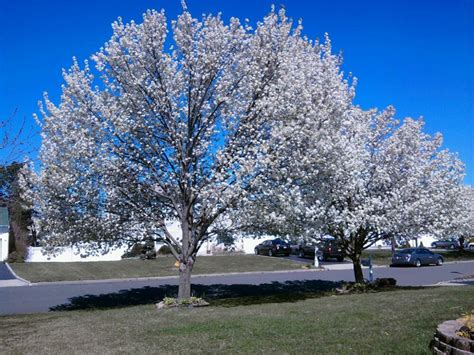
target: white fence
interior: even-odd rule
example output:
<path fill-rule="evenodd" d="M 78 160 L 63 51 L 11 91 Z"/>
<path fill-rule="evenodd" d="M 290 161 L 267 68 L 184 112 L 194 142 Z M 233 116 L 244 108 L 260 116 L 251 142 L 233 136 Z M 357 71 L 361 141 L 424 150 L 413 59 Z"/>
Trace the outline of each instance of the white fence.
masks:
<path fill-rule="evenodd" d="M 121 260 L 121 256 L 127 251 L 126 247 L 113 250 L 108 253 L 103 255 L 82 257 L 80 251 L 67 247 L 62 248 L 62 252 L 56 255 L 44 255 L 42 247 L 29 247 L 26 262 L 78 262 L 101 261 L 106 261 Z M 236 241 L 234 250 L 248 254 L 253 253 L 256 245 L 267 239 L 272 239 L 275 237 L 267 236 L 257 238 L 242 238 Z M 223 245 L 217 245 L 214 243 L 210 242 L 204 244 L 199 251 L 198 255 L 208 255 L 218 253 L 223 249 Z M 0 260 L 5 260 L 8 255 L 8 233 L 4 234 L 0 234 Z M 418 246 L 420 246 L 420 242 L 426 247 L 430 247 L 435 238 L 429 236 L 424 236 L 418 239 Z M 390 246 L 378 243 L 372 248 L 389 248 Z M 156 244 L 155 248 L 158 251 L 162 244 Z M 409 243 L 413 246 L 417 246 L 414 240 Z"/>
<path fill-rule="evenodd" d="M 39 247 L 29 247 L 27 256 L 25 262 L 77 262 L 106 261 L 121 260 L 121 256 L 124 254 L 127 249 L 125 247 L 110 251 L 109 253 L 103 255 L 93 256 L 89 256 L 83 257 L 81 252 L 69 247 L 60 248 L 60 252 L 56 255 L 48 255 L 43 253 L 43 248 Z"/>
<path fill-rule="evenodd" d="M 60 248 L 59 252 L 55 255 L 49 255 L 44 253 L 43 248 L 39 247 L 29 247 L 25 262 L 80 262 L 103 261 L 108 261 L 121 260 L 122 255 L 127 251 L 126 247 L 113 250 L 106 254 L 95 256 L 80 256 L 85 253 L 69 247 Z M 235 250 L 249 254 L 254 252 L 254 247 L 263 240 L 272 238 L 269 237 L 256 238 L 258 239 L 248 238 L 242 238 L 235 243 Z M 212 254 L 221 250 L 224 247 L 211 242 L 204 244 L 199 251 L 198 255 L 207 255 Z M 158 250 L 163 245 L 157 243 L 154 249 Z M 8 246 L 8 233 L 6 240 Z"/>

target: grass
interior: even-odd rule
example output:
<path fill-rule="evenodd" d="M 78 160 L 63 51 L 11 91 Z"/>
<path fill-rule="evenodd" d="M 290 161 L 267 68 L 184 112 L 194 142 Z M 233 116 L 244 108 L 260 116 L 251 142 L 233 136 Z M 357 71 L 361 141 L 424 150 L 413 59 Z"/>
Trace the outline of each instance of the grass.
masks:
<path fill-rule="evenodd" d="M 445 262 L 457 261 L 474 260 L 474 250 L 463 250 L 465 251 L 457 250 L 440 250 L 432 249 L 433 252 L 442 255 Z M 374 263 L 374 264 L 383 265 L 389 265 L 391 262 L 391 249 L 368 249 L 363 252 L 362 257 L 367 259 L 370 254 Z"/>
<path fill-rule="evenodd" d="M 0 353 L 42 354 L 59 353 L 77 354 L 144 353 L 240 353 L 363 354 L 430 354 L 428 344 L 432 338 L 436 325 L 445 320 L 458 318 L 461 314 L 474 309 L 474 286 L 433 288 L 313 298 L 291 303 L 273 303 L 232 306 L 214 306 L 203 308 L 166 310 L 157 312 L 152 304 L 117 309 L 59 312 L 41 314 L 0 317 Z"/>
<path fill-rule="evenodd" d="M 94 262 L 75 262 L 15 263 L 10 264 L 14 271 L 21 277 L 32 282 L 66 281 L 111 279 L 166 276 L 176 276 L 178 272 L 174 265 L 175 261 L 173 257 L 162 256 L 152 260 L 129 260 Z M 302 269 L 306 264 L 282 258 L 273 258 L 251 255 L 223 255 L 219 256 L 204 256 L 198 257 L 192 275 L 238 272 L 267 271 Z"/>

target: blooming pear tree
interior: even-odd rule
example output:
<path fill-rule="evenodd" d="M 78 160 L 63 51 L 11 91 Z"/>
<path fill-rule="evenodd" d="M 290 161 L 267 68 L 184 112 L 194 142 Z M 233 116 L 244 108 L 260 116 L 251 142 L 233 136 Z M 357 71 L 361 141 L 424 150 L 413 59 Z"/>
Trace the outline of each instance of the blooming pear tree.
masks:
<path fill-rule="evenodd" d="M 261 180 L 273 181 L 274 191 L 262 189 L 255 193 L 255 201 L 248 209 L 264 210 L 266 218 L 257 218 L 261 229 L 276 230 L 283 234 L 298 235 L 309 238 L 319 238 L 327 234 L 335 237 L 353 262 L 355 279 L 358 283 L 364 280 L 361 265 L 361 252 L 379 241 L 394 235 L 407 237 L 427 233 L 441 235 L 457 224 L 458 214 L 452 207 L 462 190 L 463 166 L 453 153 L 440 149 L 442 140 L 440 135 L 431 136 L 423 132 L 423 120 L 406 119 L 401 125 L 394 117 L 395 111 L 390 107 L 381 113 L 374 110 L 366 111 L 349 104 L 341 114 L 340 124 L 319 131 L 320 121 L 310 118 L 282 123 L 286 127 L 273 132 L 272 140 L 279 143 L 277 169 L 267 169 L 267 175 Z"/>
<path fill-rule="evenodd" d="M 447 227 L 445 233 L 441 235 L 436 235 L 437 239 L 449 237 L 458 237 L 460 250 L 463 250 L 465 241 L 471 239 L 474 235 L 474 188 L 465 184 L 457 195 L 451 197 L 448 201 L 452 213 L 454 217 Z"/>
<path fill-rule="evenodd" d="M 320 54 L 330 49 L 301 37 L 301 25 L 294 26 L 282 9 L 278 14 L 273 11 L 253 29 L 233 17 L 227 25 L 220 16 L 208 15 L 199 20 L 192 17 L 185 7 L 182 14 L 171 25 L 172 38 L 166 39 L 169 30 L 164 12 L 147 11 L 141 24 L 114 22 L 112 38 L 92 57 L 95 69 L 86 62 L 82 69 L 76 61 L 65 73 L 61 101 L 57 106 L 45 95 L 42 122 L 41 170 L 37 178 L 35 194 L 43 230 L 47 233 L 46 243 L 53 251 L 56 246 L 70 245 L 85 248 L 91 254 L 151 236 L 166 243 L 180 264 L 179 299 L 190 297 L 190 278 L 197 253 L 202 244 L 225 225 L 223 215 L 247 199 L 262 171 L 270 165 L 273 148 L 267 143 L 273 123 L 282 117 L 303 117 L 306 109 L 302 101 L 323 100 L 326 94 L 317 92 L 323 85 L 326 91 L 348 90 L 337 70 L 337 57 Z M 171 222 L 179 222 L 181 233 L 174 235 L 168 227 Z M 309 80 L 317 86 L 308 91 Z M 338 110 L 336 103 L 332 101 L 331 108 Z"/>

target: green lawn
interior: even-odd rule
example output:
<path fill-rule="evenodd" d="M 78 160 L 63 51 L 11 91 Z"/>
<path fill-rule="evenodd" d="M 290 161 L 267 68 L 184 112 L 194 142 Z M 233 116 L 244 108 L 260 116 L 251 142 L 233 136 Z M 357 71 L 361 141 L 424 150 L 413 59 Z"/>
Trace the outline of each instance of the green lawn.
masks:
<path fill-rule="evenodd" d="M 178 274 L 177 269 L 173 266 L 176 260 L 172 257 L 157 257 L 157 260 L 128 260 L 97 262 L 73 262 L 69 263 L 57 262 L 33 263 L 15 263 L 9 264 L 20 277 L 33 282 L 88 280 L 166 276 L 173 276 Z M 301 269 L 307 264 L 296 262 L 286 259 L 276 257 L 272 258 L 252 255 L 227 255 L 223 256 L 204 256 L 198 257 L 193 271 L 193 275 L 237 272 L 266 271 Z"/>
<path fill-rule="evenodd" d="M 458 261 L 470 260 L 474 260 L 474 250 L 466 250 L 462 251 L 458 250 L 440 250 L 432 249 L 433 253 L 437 253 L 443 256 L 445 262 Z M 389 265 L 391 262 L 391 253 L 390 249 L 368 249 L 363 252 L 363 258 L 367 258 L 370 254 L 372 256 L 374 264 L 385 265 Z"/>
<path fill-rule="evenodd" d="M 444 320 L 455 319 L 463 313 L 474 309 L 474 286 L 431 288 L 315 298 L 289 303 L 274 303 L 233 306 L 215 306 L 196 309 L 174 309 L 157 312 L 152 304 L 118 309 L 58 312 L 42 314 L 0 317 L 0 353 L 37 354 L 65 353 L 69 354 L 148 353 L 201 353 L 348 354 L 429 354 L 428 344 L 432 338 L 436 325 Z"/>

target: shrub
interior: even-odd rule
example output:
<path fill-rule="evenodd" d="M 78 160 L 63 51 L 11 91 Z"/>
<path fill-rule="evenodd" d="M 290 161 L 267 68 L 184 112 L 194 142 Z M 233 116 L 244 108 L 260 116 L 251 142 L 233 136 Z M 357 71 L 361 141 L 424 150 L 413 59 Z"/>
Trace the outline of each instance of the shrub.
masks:
<path fill-rule="evenodd" d="M 13 251 L 8 255 L 7 262 L 10 263 L 22 263 L 25 261 L 25 257 L 20 253 L 16 252 L 18 251 Z"/>
<path fill-rule="evenodd" d="M 148 241 L 144 242 L 135 243 L 130 250 L 122 255 L 122 258 L 135 258 L 137 257 L 143 260 L 148 259 L 155 259 L 157 254 L 154 245 L 154 241 L 152 240 L 146 240 Z"/>
<path fill-rule="evenodd" d="M 172 255 L 171 249 L 168 245 L 164 245 L 158 250 L 158 254 L 161 255 Z"/>

